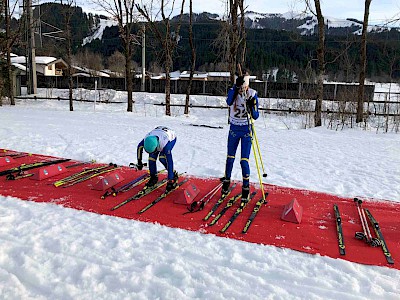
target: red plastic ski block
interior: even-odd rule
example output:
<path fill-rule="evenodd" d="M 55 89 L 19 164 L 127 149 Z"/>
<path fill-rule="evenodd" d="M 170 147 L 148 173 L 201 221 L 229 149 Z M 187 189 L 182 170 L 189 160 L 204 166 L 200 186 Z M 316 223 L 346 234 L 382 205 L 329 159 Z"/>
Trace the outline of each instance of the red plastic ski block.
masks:
<path fill-rule="evenodd" d="M 303 211 L 303 207 L 301 206 L 300 205 L 296 199 L 293 199 L 290 203 L 286 204 L 282 213 L 281 219 L 285 221 L 296 223 L 300 223 L 302 218 Z"/>
<path fill-rule="evenodd" d="M 5 166 L 10 164 L 15 163 L 15 160 L 12 158 L 8 156 L 4 156 L 6 157 L 0 157 L 0 166 Z"/>
<path fill-rule="evenodd" d="M 176 196 L 174 200 L 174 203 L 177 204 L 182 204 L 187 205 L 192 203 L 197 195 L 198 195 L 200 191 L 197 187 L 197 186 L 192 183 L 189 183 L 185 189 L 178 189 L 176 192 Z"/>
<path fill-rule="evenodd" d="M 101 176 L 99 181 L 92 186 L 92 189 L 102 191 L 104 191 L 112 187 L 120 182 L 124 180 L 124 179 L 118 172 L 115 172 L 108 174 L 105 176 Z"/>
<path fill-rule="evenodd" d="M 61 164 L 54 164 L 56 165 L 51 165 L 35 169 L 31 172 L 34 174 L 32 177 L 29 177 L 34 180 L 41 180 L 49 178 L 63 173 L 67 171 L 67 169 Z"/>

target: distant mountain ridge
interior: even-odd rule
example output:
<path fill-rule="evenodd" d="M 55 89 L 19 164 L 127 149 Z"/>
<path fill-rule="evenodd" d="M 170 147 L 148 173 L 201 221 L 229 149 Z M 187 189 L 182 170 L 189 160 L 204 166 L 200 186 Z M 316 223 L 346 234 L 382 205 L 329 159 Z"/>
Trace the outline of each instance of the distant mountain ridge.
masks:
<path fill-rule="evenodd" d="M 252 11 L 245 12 L 245 24 L 246 28 L 257 29 L 266 29 L 292 31 L 304 35 L 314 35 L 317 30 L 317 19 L 314 15 L 296 12 L 278 13 L 260 13 Z M 331 35 L 336 35 L 361 34 L 362 26 L 362 21 L 353 18 L 341 19 L 325 16 L 326 34 Z M 215 13 L 203 12 L 204 13 L 193 14 L 194 23 L 215 20 L 222 21 L 223 17 Z M 389 29 L 382 26 L 369 25 L 369 32 L 382 32 Z M 183 18 L 184 21 L 188 21 L 190 16 L 186 13 Z M 179 17 L 174 17 L 173 20 L 177 21 Z"/>

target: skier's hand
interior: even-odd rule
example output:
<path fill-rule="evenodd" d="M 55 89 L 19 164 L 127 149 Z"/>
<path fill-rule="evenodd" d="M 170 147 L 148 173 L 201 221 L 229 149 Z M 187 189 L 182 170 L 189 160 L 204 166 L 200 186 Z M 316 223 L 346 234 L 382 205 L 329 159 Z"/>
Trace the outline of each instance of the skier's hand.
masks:
<path fill-rule="evenodd" d="M 144 165 L 143 166 L 142 160 L 138 160 L 137 167 L 138 170 L 142 170 Z"/>
<path fill-rule="evenodd" d="M 251 96 L 252 97 L 250 97 L 246 100 L 246 104 L 249 109 L 250 107 L 250 109 L 255 107 L 256 105 L 256 98 Z"/>
<path fill-rule="evenodd" d="M 236 87 L 239 88 L 243 85 L 244 81 L 244 76 L 238 76 L 235 83 Z"/>

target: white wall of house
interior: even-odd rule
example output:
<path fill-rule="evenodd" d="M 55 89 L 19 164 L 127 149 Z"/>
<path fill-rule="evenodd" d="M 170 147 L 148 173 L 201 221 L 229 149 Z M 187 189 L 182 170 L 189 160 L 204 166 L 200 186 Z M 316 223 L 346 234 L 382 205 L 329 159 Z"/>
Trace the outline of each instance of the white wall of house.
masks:
<path fill-rule="evenodd" d="M 51 64 L 47 65 L 48 66 L 43 65 L 44 71 L 43 69 L 43 74 L 46 76 L 55 76 L 56 74 L 56 68 L 55 64 Z"/>

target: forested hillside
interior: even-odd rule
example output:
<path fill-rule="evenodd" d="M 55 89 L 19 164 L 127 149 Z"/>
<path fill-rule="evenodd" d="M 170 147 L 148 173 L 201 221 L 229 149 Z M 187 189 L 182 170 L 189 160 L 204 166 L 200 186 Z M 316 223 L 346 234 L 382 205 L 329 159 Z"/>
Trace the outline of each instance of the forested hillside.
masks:
<path fill-rule="evenodd" d="M 317 36 L 305 36 L 292 32 L 268 29 L 249 29 L 247 31 L 247 45 L 246 68 L 261 78 L 264 73 L 273 68 L 279 68 L 279 80 L 285 80 L 288 71 L 295 72 L 300 80 L 306 80 L 312 76 L 312 71 L 316 64 L 316 58 Z M 393 29 L 386 32 L 369 34 L 367 76 L 379 80 L 386 80 L 390 77 L 400 78 L 400 33 Z M 357 66 L 359 59 L 360 39 L 358 35 L 350 34 L 345 36 L 335 35 L 327 35 L 326 39 L 327 73 L 334 80 L 352 81 L 357 79 L 358 73 Z M 223 51 L 217 41 L 223 24 L 219 21 L 211 20 L 194 23 L 193 29 L 197 56 L 196 69 L 204 71 L 220 71 L 225 70 L 223 62 Z M 92 51 L 101 53 L 105 56 L 109 56 L 116 50 L 121 50 L 117 27 L 112 27 L 105 30 L 102 41 L 97 40 L 84 46 Z M 190 47 L 188 41 L 188 24 L 183 24 L 180 31 L 181 39 L 175 55 L 174 69 L 185 70 L 190 69 Z M 157 57 L 154 50 L 160 46 L 152 36 L 151 32 L 147 32 L 147 68 L 151 62 L 160 62 L 162 58 Z M 133 59 L 140 64 L 141 54 L 141 49 L 138 45 Z"/>
<path fill-rule="evenodd" d="M 296 28 L 303 22 L 312 23 L 310 18 L 287 20 L 280 15 L 270 16 L 256 20 L 246 19 L 247 29 L 247 44 L 246 69 L 257 75 L 260 79 L 273 69 L 279 69 L 276 80 L 281 81 L 290 81 L 294 78 L 303 81 L 313 80 L 316 63 L 316 50 L 318 37 L 314 35 L 304 35 Z M 355 19 L 348 27 L 333 28 L 327 26 L 326 47 L 326 73 L 330 79 L 344 81 L 352 81 L 357 80 L 360 43 L 360 36 L 353 33 L 359 28 Z M 367 51 L 367 77 L 378 81 L 400 78 L 400 33 L 397 28 L 392 29 L 369 32 Z M 224 25 L 223 21 L 219 20 L 218 15 L 204 13 L 195 15 L 193 30 L 197 55 L 196 69 L 202 71 L 225 71 L 223 43 L 218 42 Z M 123 52 L 119 36 L 118 26 L 106 27 L 101 40 L 97 39 L 83 46 L 83 39 L 92 34 L 102 17 L 84 13 L 80 7 L 73 7 L 73 13 L 71 21 L 73 42 L 73 53 L 77 53 L 87 50 L 101 55 L 104 62 L 117 50 Z M 188 18 L 186 14 L 180 32 L 181 38 L 174 57 L 174 70 L 190 70 L 190 49 L 188 39 Z M 61 29 L 65 29 L 65 16 L 66 6 L 54 3 L 42 4 L 40 10 L 41 20 L 48 24 L 56 25 Z M 151 71 L 160 70 L 163 58 L 157 54 L 157 50 L 161 47 L 148 29 L 146 35 L 146 68 Z M 42 48 L 38 42 L 37 55 L 65 56 L 66 47 L 64 41 L 42 36 Z M 140 66 L 141 56 L 141 48 L 138 44 L 133 58 Z M 19 45 L 14 49 L 17 54 L 23 54 L 25 50 L 23 46 Z M 133 28 L 133 34 L 139 34 L 140 24 Z M 43 25 L 42 32 L 50 31 L 50 26 Z"/>

